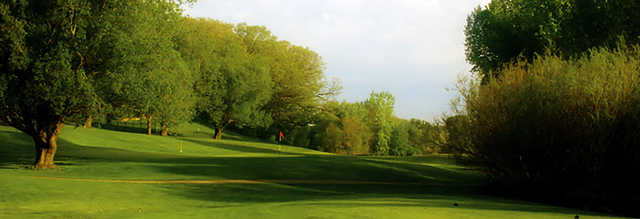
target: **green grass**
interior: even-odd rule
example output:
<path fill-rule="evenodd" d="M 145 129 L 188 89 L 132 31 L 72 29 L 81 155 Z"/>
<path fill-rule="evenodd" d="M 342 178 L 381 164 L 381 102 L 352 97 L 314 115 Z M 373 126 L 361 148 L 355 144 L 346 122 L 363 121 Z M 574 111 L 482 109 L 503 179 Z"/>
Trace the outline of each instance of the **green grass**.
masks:
<path fill-rule="evenodd" d="M 65 127 L 59 141 L 60 148 L 56 160 L 61 168 L 53 170 L 34 170 L 28 168 L 33 158 L 32 142 L 29 137 L 11 128 L 0 126 L 0 218 L 517 218 L 571 218 L 578 213 L 583 218 L 608 218 L 594 213 L 482 195 L 481 186 L 485 181 L 483 176 L 455 163 L 447 156 L 431 156 L 404 158 L 382 157 L 351 157 L 334 155 L 301 148 L 246 141 L 230 140 L 214 141 L 209 136 L 162 137 L 95 129 Z M 257 180 L 263 179 L 302 180 L 373 181 L 399 183 L 391 185 L 352 185 L 271 183 L 259 184 L 140 184 L 116 182 L 92 182 L 63 180 L 50 177 L 96 179 L 151 180 L 193 180 L 234 179 Z M 240 135 L 231 136 L 235 139 L 243 139 Z M 457 208 L 452 203 L 460 203 Z"/>

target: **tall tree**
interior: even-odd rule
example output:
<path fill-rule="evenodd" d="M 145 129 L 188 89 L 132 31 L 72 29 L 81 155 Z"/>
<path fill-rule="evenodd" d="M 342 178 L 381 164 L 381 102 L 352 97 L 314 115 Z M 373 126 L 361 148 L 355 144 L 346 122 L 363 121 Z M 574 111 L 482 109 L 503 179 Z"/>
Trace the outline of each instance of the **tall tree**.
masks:
<path fill-rule="evenodd" d="M 99 88 L 103 87 L 102 82 L 118 78 L 123 78 L 129 73 L 114 66 L 111 60 L 123 55 L 114 49 L 116 40 L 124 36 L 119 33 L 126 29 L 125 22 L 145 7 L 133 7 L 140 6 L 163 5 L 166 11 L 175 11 L 179 3 L 171 1 L 95 1 L 77 0 L 55 1 L 4 1 L 0 3 L 0 54 L 2 58 L 0 66 L 0 119 L 12 126 L 31 136 L 34 140 L 36 156 L 34 167 L 39 168 L 54 168 L 54 157 L 57 150 L 57 139 L 66 118 L 88 111 L 104 100 Z M 148 16 L 154 16 L 153 12 L 144 14 Z M 131 40 L 144 40 L 131 38 Z M 140 48 L 129 48 L 133 50 Z"/>
<path fill-rule="evenodd" d="M 251 52 L 250 47 L 234 31 L 232 25 L 217 21 L 202 19 L 197 20 L 193 19 L 188 22 L 192 27 L 192 36 L 187 37 L 188 41 L 182 52 L 194 52 L 188 56 L 190 61 L 200 74 L 195 86 L 198 100 L 198 107 L 201 112 L 205 113 L 215 129 L 215 139 L 221 139 L 224 128 L 233 123 L 237 126 L 267 126 L 271 121 L 269 115 L 262 109 L 271 96 L 271 79 L 268 73 L 265 58 Z"/>
<path fill-rule="evenodd" d="M 122 116 L 134 117 L 143 116 L 147 118 L 147 133 L 151 135 L 152 122 L 154 118 L 161 122 L 163 127 L 163 134 L 166 134 L 168 127 L 188 119 L 192 108 L 193 78 L 191 72 L 176 49 L 176 38 L 182 36 L 179 27 L 181 19 L 180 12 L 174 9 L 170 10 L 166 8 L 171 5 L 159 4 L 148 4 L 150 5 L 129 6 L 135 13 L 123 24 L 127 27 L 115 33 L 120 35 L 115 41 L 114 50 L 122 56 L 109 60 L 111 64 L 119 71 L 128 73 L 115 79 L 109 79 L 110 86 L 104 91 L 111 94 L 110 102 L 117 108 Z"/>
<path fill-rule="evenodd" d="M 390 140 L 392 129 L 392 120 L 395 98 L 388 92 L 372 92 L 369 98 L 364 103 L 367 109 L 368 124 L 372 127 L 374 135 L 371 150 L 372 153 L 381 154 L 388 154 L 390 147 Z"/>
<path fill-rule="evenodd" d="M 338 82 L 330 83 L 323 74 L 325 64 L 317 53 L 308 48 L 293 45 L 286 41 L 278 41 L 266 27 L 237 24 L 233 30 L 240 36 L 247 47 L 249 53 L 263 57 L 273 82 L 271 90 L 273 91 L 271 98 L 264 108 L 273 118 L 275 126 L 279 129 L 290 129 L 307 125 L 312 122 L 314 115 L 318 113 L 321 104 L 329 98 L 337 95 L 341 88 Z"/>

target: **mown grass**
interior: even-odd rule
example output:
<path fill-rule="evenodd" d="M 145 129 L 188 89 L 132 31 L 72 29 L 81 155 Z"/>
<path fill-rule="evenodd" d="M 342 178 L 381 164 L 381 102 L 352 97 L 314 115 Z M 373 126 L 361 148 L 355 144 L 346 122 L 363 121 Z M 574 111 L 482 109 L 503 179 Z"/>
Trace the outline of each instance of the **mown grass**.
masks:
<path fill-rule="evenodd" d="M 572 218 L 577 213 L 583 218 L 606 218 L 592 213 L 488 196 L 481 193 L 485 177 L 467 168 L 456 164 L 446 156 L 430 156 L 405 158 L 383 157 L 346 157 L 300 148 L 262 143 L 231 140 L 216 141 L 204 136 L 162 137 L 95 129 L 65 127 L 59 141 L 60 149 L 56 159 L 61 168 L 53 170 L 37 170 L 29 169 L 33 154 L 31 138 L 11 128 L 0 127 L 0 218 L 392 218 Z M 349 185 L 274 183 L 256 184 L 145 184 L 73 181 L 45 177 L 103 179 L 186 180 L 237 179 L 258 180 L 262 179 L 311 180 L 375 181 L 401 183 L 392 185 Z"/>

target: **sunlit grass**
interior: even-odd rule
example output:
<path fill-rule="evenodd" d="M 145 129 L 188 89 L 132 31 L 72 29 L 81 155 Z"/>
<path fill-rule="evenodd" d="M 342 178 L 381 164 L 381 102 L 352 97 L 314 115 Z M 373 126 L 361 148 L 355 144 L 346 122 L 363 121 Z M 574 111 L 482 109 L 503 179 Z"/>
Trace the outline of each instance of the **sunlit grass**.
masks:
<path fill-rule="evenodd" d="M 84 129 L 67 126 L 60 137 L 60 149 L 56 159 L 60 169 L 50 170 L 34 170 L 27 168 L 32 161 L 33 151 L 30 138 L 12 128 L 0 127 L 0 207 L 0 218 L 93 218 L 329 218 L 572 218 L 578 212 L 582 218 L 598 218 L 593 214 L 576 210 L 486 196 L 481 191 L 484 180 L 483 176 L 455 163 L 447 155 L 404 158 L 388 157 L 352 157 L 333 155 L 301 148 L 263 143 L 230 140 L 216 141 L 204 136 L 164 137 L 95 129 Z M 64 178 L 140 180 L 213 180 L 237 179 L 254 180 L 300 180 L 373 181 L 398 183 L 389 185 L 347 185 L 279 183 L 249 184 L 143 184 L 64 180 Z M 184 152 L 179 151 L 181 144 Z"/>

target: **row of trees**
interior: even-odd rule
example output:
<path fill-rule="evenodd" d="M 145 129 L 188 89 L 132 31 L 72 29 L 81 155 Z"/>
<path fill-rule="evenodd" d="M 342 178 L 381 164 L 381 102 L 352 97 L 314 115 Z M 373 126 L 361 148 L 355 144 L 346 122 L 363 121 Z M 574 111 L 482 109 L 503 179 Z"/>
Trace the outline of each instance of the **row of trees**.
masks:
<path fill-rule="evenodd" d="M 149 135 L 153 121 L 162 124 L 162 135 L 167 135 L 171 128 L 198 115 L 215 128 L 218 140 L 227 126 L 244 127 L 293 127 L 310 123 L 310 116 L 318 113 L 320 104 L 340 90 L 339 83 L 329 83 L 323 76 L 324 64 L 320 56 L 309 49 L 278 40 L 264 27 L 241 24 L 236 25 L 208 19 L 196 19 L 182 16 L 180 8 L 186 1 L 160 0 L 104 1 L 66 0 L 62 1 L 16 1 L 0 2 L 0 86 L 0 120 L 24 132 L 33 137 L 37 153 L 35 167 L 44 168 L 54 167 L 53 161 L 57 147 L 56 140 L 64 122 L 84 122 L 88 127 L 94 119 L 132 117 L 146 117 Z"/>
<path fill-rule="evenodd" d="M 265 27 L 249 26 L 245 24 L 234 25 L 205 19 L 187 19 L 190 36 L 185 37 L 184 55 L 189 57 L 189 64 L 200 77 L 195 82 L 196 109 L 215 127 L 217 140 L 221 138 L 223 130 L 232 123 L 234 127 L 268 127 L 272 125 L 281 126 L 292 123 L 309 123 L 304 117 L 305 112 L 313 111 L 318 104 L 339 91 L 339 86 L 330 87 L 323 77 L 324 64 L 319 56 L 309 49 L 293 45 L 285 41 L 278 41 Z M 293 114 L 302 112 L 303 116 Z"/>
<path fill-rule="evenodd" d="M 314 116 L 313 123 L 287 130 L 288 135 L 285 139 L 284 143 L 298 146 L 307 147 L 328 152 L 353 155 L 369 154 L 405 156 L 427 153 L 435 153 L 446 150 L 447 135 L 442 125 L 433 125 L 428 122 L 416 119 L 408 120 L 397 118 L 393 114 L 395 99 L 389 92 L 372 92 L 367 100 L 355 103 L 331 101 L 324 103 L 321 107 L 321 111 Z"/>
<path fill-rule="evenodd" d="M 449 118 L 448 126 L 452 149 L 464 159 L 481 165 L 493 180 L 503 186 L 514 188 L 511 192 L 598 210 L 620 210 L 637 216 L 634 204 L 640 199 L 639 181 L 627 174 L 640 171 L 640 151 L 637 146 L 640 141 L 639 113 L 640 71 L 640 18 L 638 1 L 518 0 L 493 0 L 487 7 L 478 9 L 468 17 L 466 31 L 467 56 L 477 74 L 477 79 L 466 80 L 459 86 L 462 99 L 462 114 Z"/>

